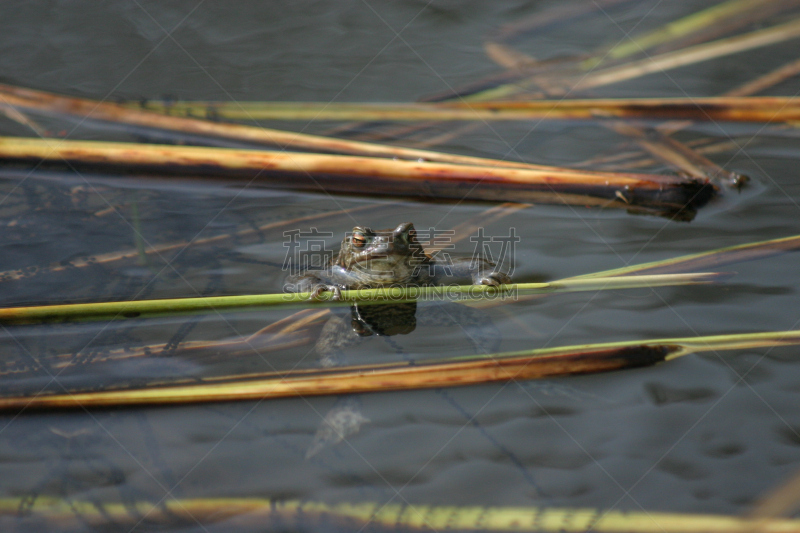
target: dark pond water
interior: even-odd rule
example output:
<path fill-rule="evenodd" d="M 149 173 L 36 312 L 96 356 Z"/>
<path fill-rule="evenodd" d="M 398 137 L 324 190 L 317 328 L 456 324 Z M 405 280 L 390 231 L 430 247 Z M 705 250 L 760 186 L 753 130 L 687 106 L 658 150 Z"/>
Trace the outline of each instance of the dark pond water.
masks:
<path fill-rule="evenodd" d="M 412 392 L 371 394 L 348 400 L 330 397 L 161 408 L 4 415 L 0 419 L 0 497 L 29 504 L 46 497 L 95 502 L 168 501 L 174 498 L 250 497 L 434 505 L 550 506 L 742 514 L 760 495 L 793 473 L 800 462 L 800 366 L 797 347 L 749 349 L 689 356 L 656 367 L 593 376 Z M 0 20 L 0 70 L 3 82 L 96 99 L 180 98 L 185 99 L 331 101 L 407 101 L 469 83 L 498 70 L 484 52 L 482 35 L 558 2 L 171 2 L 35 2 L 8 3 Z M 205 238 L 315 214 L 331 248 L 357 223 L 386 228 L 410 220 L 419 228 L 449 229 L 484 213 L 492 204 L 435 203 L 272 191 L 255 183 L 15 170 L 0 175 L 0 271 L 50 265 L 122 250 Z M 516 281 L 548 280 L 800 233 L 797 133 L 770 126 L 710 123 L 687 128 L 677 138 L 733 139 L 738 147 L 710 156 L 724 168 L 752 176 L 742 193 L 729 192 L 700 211 L 691 223 L 580 207 L 532 206 L 485 225 L 486 235 L 518 234 L 513 273 Z M 787 254 L 728 267 L 737 274 L 722 286 L 565 294 L 489 309 L 461 328 L 419 326 L 411 335 L 368 339 L 348 356 L 353 363 L 476 353 L 470 334 L 495 324 L 500 351 L 598 342 L 795 329 L 800 321 L 800 255 Z M 107 361 L 109 350 L 153 344 L 230 340 L 247 336 L 295 311 L 272 310 L 117 322 L 2 328 L 3 392 L 28 392 L 314 366 L 318 364 L 310 342 L 278 351 L 240 350 L 229 356 L 150 356 Z M 284 278 L 284 226 L 214 244 L 150 255 L 145 264 L 132 260 L 38 274 L 2 283 L 2 305 L 54 302 L 280 292 Z M 536 122 L 484 126 L 438 147 L 445 151 L 564 165 L 625 149 L 624 140 L 597 123 Z M 590 96 L 715 96 L 796 58 L 797 40 L 611 86 Z M 709 5 L 705 2 L 644 1 L 527 38 L 517 46 L 538 58 L 588 53 Z M 358 432 L 306 459 L 323 416 L 347 400 L 368 420 Z M 52 121 L 45 126 L 67 130 L 72 138 L 132 140 L 96 124 Z M 0 518 L 3 530 L 35 530 L 38 519 L 17 515 Z M 175 524 L 174 531 L 225 531 L 222 525 Z M 24 126 L 3 120 L 2 135 L 30 135 Z M 796 95 L 796 78 L 770 89 L 772 94 Z M 293 124 L 305 132 L 324 132 L 331 124 Z M 464 239 L 455 251 L 470 254 L 473 244 Z M 68 354 L 72 365 L 61 366 L 58 354 Z M 655 163 L 645 171 L 672 172 Z"/>

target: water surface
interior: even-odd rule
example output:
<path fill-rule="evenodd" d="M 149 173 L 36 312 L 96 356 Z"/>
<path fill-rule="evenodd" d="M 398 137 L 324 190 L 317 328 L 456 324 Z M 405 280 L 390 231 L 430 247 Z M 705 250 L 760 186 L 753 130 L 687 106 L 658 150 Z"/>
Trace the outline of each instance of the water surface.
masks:
<path fill-rule="evenodd" d="M 305 459 L 320 421 L 340 400 L 330 397 L 176 407 L 4 415 L 0 420 L 0 497 L 31 501 L 44 496 L 104 502 L 211 497 L 253 497 L 430 505 L 554 506 L 679 512 L 744 513 L 759 496 L 795 471 L 800 457 L 800 429 L 797 348 L 695 354 L 657 367 L 592 376 L 437 390 L 362 395 L 357 401 L 367 422 L 358 433 Z M 182 98 L 187 99 L 334 101 L 410 101 L 479 79 L 498 70 L 483 52 L 481 35 L 556 3 L 413 2 L 193 3 L 26 2 L 7 9 L 0 23 L 0 68 L 5 82 L 96 99 Z M 372 205 L 355 215 L 332 215 L 319 224 L 331 248 L 357 223 L 383 229 L 410 220 L 419 228 L 449 229 L 486 211 L 492 204 L 424 202 L 274 191 L 254 183 L 11 169 L 0 179 L 0 271 L 59 264 L 115 251 L 202 238 L 300 217 Z M 711 156 L 721 166 L 753 177 L 742 193 L 729 192 L 700 211 L 691 223 L 580 207 L 533 206 L 486 225 L 487 235 L 506 235 L 511 227 L 522 238 L 515 251 L 514 280 L 548 280 L 800 233 L 797 135 L 761 125 L 698 124 L 676 137 L 736 139 L 740 148 Z M 499 328 L 501 351 L 596 342 L 792 329 L 798 327 L 800 256 L 789 254 L 732 266 L 737 275 L 721 286 L 569 294 L 485 310 L 485 321 Z M 271 352 L 255 350 L 195 358 L 162 353 L 107 362 L 109 350 L 142 345 L 242 338 L 292 312 L 268 310 L 128 321 L 2 328 L 0 339 L 6 367 L 0 386 L 6 392 L 35 392 L 178 377 L 187 379 L 317 365 L 311 343 Z M 136 260 L 40 274 L 2 283 L 2 305 L 280 292 L 284 281 L 285 239 L 280 228 L 205 247 L 153 255 L 142 265 Z M 566 165 L 621 148 L 623 139 L 596 123 L 534 122 L 485 126 L 439 147 L 457 153 Z M 595 92 L 597 96 L 702 96 L 719 94 L 795 57 L 796 40 L 785 44 L 654 75 Z M 565 28 L 532 36 L 519 47 L 538 58 L 583 54 L 704 7 L 705 2 L 643 3 L 583 20 L 579 31 Z M 467 328 L 419 328 L 410 335 L 368 339 L 350 355 L 352 363 L 476 353 Z M 44 122 L 77 138 L 137 140 L 92 123 Z M 3 120 L 0 134 L 31 135 L 23 126 Z M 7 516 L 2 527 L 34 527 L 35 520 Z M 774 94 L 795 95 L 796 79 L 773 88 Z M 295 124 L 297 131 L 325 131 L 329 124 Z M 202 526 L 183 524 L 174 531 L 205 531 Z M 57 354 L 69 354 L 72 365 L 59 366 Z M 467 239 L 456 246 L 456 252 L 473 252 Z M 656 163 L 648 171 L 672 172 Z"/>

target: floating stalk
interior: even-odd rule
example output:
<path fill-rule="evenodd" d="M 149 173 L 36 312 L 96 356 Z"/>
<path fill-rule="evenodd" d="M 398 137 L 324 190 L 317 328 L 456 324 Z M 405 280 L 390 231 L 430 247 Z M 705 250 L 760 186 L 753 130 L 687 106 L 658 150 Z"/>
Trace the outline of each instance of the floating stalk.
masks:
<path fill-rule="evenodd" d="M 12 138 L 0 138 L 0 164 L 64 164 L 77 169 L 101 169 L 107 172 L 134 172 L 201 174 L 223 177 L 261 178 L 271 186 L 295 189 L 343 193 L 395 195 L 443 199 L 567 203 L 579 196 L 587 205 L 600 205 L 650 208 L 668 212 L 691 211 L 704 205 L 715 193 L 715 187 L 702 180 L 650 174 L 627 174 L 560 169 L 556 170 L 499 168 L 427 162 L 417 162 L 350 156 L 197 147 Z"/>
<path fill-rule="evenodd" d="M 458 386 L 501 381 L 534 379 L 611 371 L 652 365 L 692 353 L 793 345 L 800 344 L 800 330 L 609 343 L 531 350 L 482 356 L 463 357 L 441 360 L 404 362 L 310 370 L 265 373 L 253 380 L 229 377 L 193 384 L 85 392 L 0 398 L 0 410 L 63 409 L 81 409 L 138 405 L 160 405 L 315 396 Z"/>
<path fill-rule="evenodd" d="M 756 531 L 766 533 L 800 533 L 800 520 L 785 518 L 754 519 L 723 515 L 569 508 L 477 506 L 439 506 L 423 504 L 370 502 L 342 503 L 328 503 L 305 500 L 270 498 L 202 498 L 180 499 L 168 497 L 159 502 L 149 501 L 103 502 L 97 500 L 61 499 L 38 496 L 29 503 L 23 498 L 0 498 L 0 515 L 13 517 L 21 524 L 31 523 L 37 531 L 43 524 L 51 528 L 113 527 L 117 529 L 130 527 L 187 524 L 194 527 L 226 522 L 229 527 L 241 531 L 277 529 L 291 531 L 341 530 L 360 531 L 514 531 L 552 533 L 577 533 L 587 531 L 602 533 L 745 533 Z"/>
<path fill-rule="evenodd" d="M 718 185 L 723 185 L 740 189 L 749 180 L 747 176 L 733 172 L 727 171 L 688 146 L 662 133 L 656 129 L 646 129 L 620 121 L 611 123 L 609 127 L 619 133 L 633 138 L 640 147 L 657 159 L 683 171 L 687 175 L 699 179 L 706 179 Z"/>
<path fill-rule="evenodd" d="M 227 120 L 263 120 L 392 121 L 521 121 L 546 119 L 551 120 L 590 120 L 616 118 L 659 119 L 684 119 L 696 121 L 791 122 L 800 120 L 800 103 L 793 97 L 722 96 L 718 97 L 676 98 L 572 99 L 517 101 L 464 101 L 425 103 L 355 103 L 289 102 L 176 102 L 167 104 L 156 101 L 147 101 L 145 109 L 162 114 L 201 116 L 212 114 Z"/>
<path fill-rule="evenodd" d="M 224 124 L 207 120 L 171 116 L 129 108 L 116 104 L 86 99 L 61 96 L 53 93 L 0 84 L 0 107 L 31 111 L 54 116 L 66 116 L 81 119 L 97 120 L 147 129 L 204 136 L 210 139 L 224 139 L 252 144 L 266 145 L 285 149 L 416 160 L 420 159 L 459 164 L 473 164 L 515 168 L 529 168 L 537 166 L 523 163 L 465 156 L 339 139 L 236 124 Z"/>
<path fill-rule="evenodd" d="M 663 162 L 677 166 L 692 176 L 727 177 L 727 184 L 739 187 L 745 182 L 742 176 L 725 171 L 703 156 L 708 153 L 740 149 L 742 145 L 739 141 L 733 140 L 719 142 L 713 147 L 708 146 L 697 148 L 690 143 L 684 144 L 667 137 L 692 125 L 692 120 L 671 120 L 660 124 L 653 130 L 648 131 L 628 125 L 629 133 L 641 147 Z M 723 97 L 715 99 L 721 101 L 726 100 L 731 103 L 730 97 L 744 97 L 757 93 L 800 73 L 800 60 L 794 60 L 777 69 L 749 82 L 724 93 Z M 626 164 L 616 164 L 613 168 L 617 170 L 647 167 L 653 164 L 652 160 L 640 159 Z M 766 119 L 767 123 L 780 122 L 782 109 L 777 109 L 772 119 Z M 585 161 L 580 166 L 594 166 L 594 162 Z M 744 101 L 756 101 L 745 97 Z M 611 159 L 618 157 L 622 154 L 615 154 Z M 714 99 L 701 99 L 707 102 Z M 748 138 L 746 142 L 753 140 Z"/>

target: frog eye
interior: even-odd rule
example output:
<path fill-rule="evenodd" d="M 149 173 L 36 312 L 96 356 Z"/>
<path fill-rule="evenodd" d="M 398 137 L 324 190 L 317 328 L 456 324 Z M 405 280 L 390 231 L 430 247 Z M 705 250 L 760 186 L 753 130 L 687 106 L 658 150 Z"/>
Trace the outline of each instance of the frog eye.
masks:
<path fill-rule="evenodd" d="M 354 233 L 351 239 L 352 245 L 356 248 L 363 248 L 367 243 L 367 239 L 365 235 L 361 233 Z"/>
<path fill-rule="evenodd" d="M 413 227 L 408 231 L 407 236 L 407 241 L 410 242 L 414 242 L 416 238 L 416 231 Z"/>

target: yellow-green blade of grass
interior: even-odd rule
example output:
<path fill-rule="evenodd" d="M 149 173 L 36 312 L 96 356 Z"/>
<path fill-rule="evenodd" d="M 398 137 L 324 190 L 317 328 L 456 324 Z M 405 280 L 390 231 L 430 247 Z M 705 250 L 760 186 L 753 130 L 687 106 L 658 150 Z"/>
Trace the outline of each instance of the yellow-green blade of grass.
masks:
<path fill-rule="evenodd" d="M 800 235 L 749 243 L 721 248 L 715 250 L 629 266 L 577 276 L 570 279 L 583 279 L 613 277 L 647 273 L 651 275 L 684 272 L 688 270 L 701 270 L 709 268 L 717 268 L 736 263 L 760 259 L 800 249 Z"/>
<path fill-rule="evenodd" d="M 621 276 L 665 274 L 718 269 L 727 265 L 770 257 L 800 249 L 800 235 L 738 245 L 656 261 L 576 276 L 567 279 L 588 279 Z M 466 303 L 472 307 L 487 308 L 494 307 L 504 302 L 483 300 Z M 536 299 L 535 295 L 520 297 L 520 300 Z"/>
<path fill-rule="evenodd" d="M 476 98 L 504 97 L 514 93 L 514 84 L 525 76 L 535 76 L 544 90 L 548 90 L 549 82 L 562 78 L 570 73 L 576 74 L 612 64 L 634 56 L 647 54 L 651 56 L 687 47 L 695 43 L 707 42 L 719 35 L 730 33 L 743 26 L 757 24 L 793 7 L 793 2 L 782 2 L 771 0 L 729 0 L 667 23 L 654 30 L 628 36 L 625 40 L 610 47 L 602 47 L 585 59 L 580 56 L 576 57 L 558 58 L 554 61 L 538 61 L 502 44 L 510 34 L 506 31 L 495 32 L 484 45 L 489 57 L 512 71 L 493 76 L 498 80 L 508 79 L 501 85 L 485 79 L 473 84 L 476 88 L 489 84 L 490 89 L 482 88 L 459 94 L 472 98 L 477 91 L 482 94 Z M 533 17 L 543 23 L 554 15 L 563 19 L 561 14 L 544 12 Z M 606 10 L 598 5 L 592 5 L 593 10 Z M 445 99 L 450 95 L 442 95 Z"/>
<path fill-rule="evenodd" d="M 755 31 L 654 56 L 592 73 L 580 79 L 571 89 L 576 91 L 590 89 L 640 77 L 649 74 L 673 69 L 775 44 L 800 37 L 800 17 L 787 22 Z"/>
<path fill-rule="evenodd" d="M 742 34 L 654 55 L 647 58 L 609 67 L 578 76 L 559 78 L 543 74 L 538 78 L 546 85 L 551 96 L 588 90 L 633 79 L 653 73 L 666 71 L 722 57 L 779 43 L 800 37 L 800 19 L 794 19 L 784 23 Z M 509 84 L 496 86 L 461 96 L 462 99 L 472 101 L 498 99 L 506 99 L 512 95 L 519 94 L 524 86 L 536 83 L 537 77 L 534 76 L 527 80 L 519 80 Z"/>
<path fill-rule="evenodd" d="M 166 498 L 159 502 L 147 501 L 103 502 L 96 499 L 56 498 L 41 495 L 29 502 L 19 498 L 0 498 L 0 515 L 12 517 L 23 525 L 28 520 L 38 530 L 43 524 L 52 529 L 98 527 L 131 528 L 141 524 L 176 525 L 183 523 L 193 527 L 225 522 L 245 530 L 271 530 L 273 526 L 283 530 L 339 530 L 418 531 L 515 531 L 557 533 L 577 533 L 587 531 L 603 533 L 740 533 L 755 531 L 763 533 L 800 533 L 800 520 L 784 518 L 754 519 L 723 515 L 658 512 L 648 510 L 626 511 L 583 508 L 484 506 L 440 506 L 421 503 L 352 502 L 330 503 L 308 500 L 255 497 L 227 498 Z M 25 514 L 19 512 L 24 502 Z"/>
<path fill-rule="evenodd" d="M 656 30 L 632 37 L 608 50 L 607 54 L 609 59 L 618 59 L 642 53 L 648 49 L 674 40 L 714 25 L 721 20 L 756 9 L 760 6 L 771 2 L 771 0 L 728 0 L 669 23 Z M 583 69 L 588 70 L 600 63 L 600 58 L 589 60 L 581 64 Z"/>
<path fill-rule="evenodd" d="M 176 113 L 190 115 L 213 112 L 222 118 L 233 120 L 313 120 L 346 121 L 522 121 L 545 119 L 558 120 L 576 120 L 620 118 L 659 119 L 681 119 L 701 121 L 784 122 L 800 120 L 800 105 L 794 97 L 778 97 L 723 96 L 725 97 L 672 98 L 562 99 L 557 100 L 418 103 L 343 103 L 331 104 L 320 102 L 249 102 L 239 103 L 217 102 L 178 102 L 167 105 L 152 102 L 147 109 L 162 113 Z"/>

